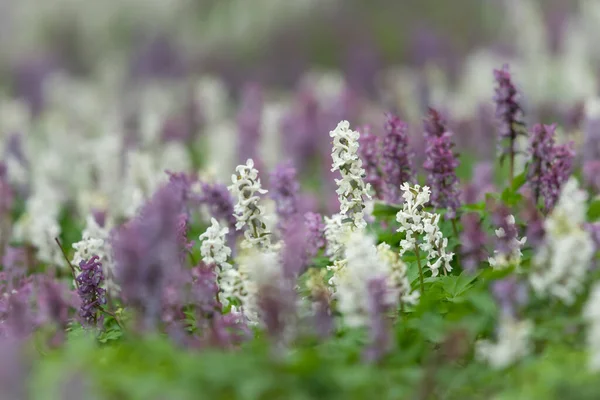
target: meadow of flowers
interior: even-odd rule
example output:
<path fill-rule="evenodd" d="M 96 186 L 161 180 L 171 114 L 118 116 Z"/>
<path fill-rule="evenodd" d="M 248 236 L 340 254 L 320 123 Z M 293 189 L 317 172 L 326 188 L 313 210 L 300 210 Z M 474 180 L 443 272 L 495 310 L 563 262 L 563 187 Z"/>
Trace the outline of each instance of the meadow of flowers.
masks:
<path fill-rule="evenodd" d="M 502 1 L 508 19 L 503 29 L 517 32 L 520 40 L 507 50 L 485 47 L 471 52 L 454 72 L 437 63 L 388 68 L 373 76 L 308 69 L 290 90 L 247 79 L 235 91 L 217 74 L 194 74 L 179 67 L 166 42 L 135 58 L 129 71 L 116 59 L 99 65 L 89 76 L 66 73 L 54 64 L 36 63 L 16 69 L 14 88 L 0 97 L 0 400 L 43 399 L 591 399 L 600 398 L 600 275 L 597 258 L 600 247 L 600 103 L 597 74 L 600 61 L 595 42 L 600 8 L 594 1 L 582 1 L 578 12 L 564 12 L 561 24 L 544 25 L 542 12 L 534 1 Z M 365 72 L 362 55 L 353 71 Z M 154 18 L 170 19 L 160 8 Z"/>

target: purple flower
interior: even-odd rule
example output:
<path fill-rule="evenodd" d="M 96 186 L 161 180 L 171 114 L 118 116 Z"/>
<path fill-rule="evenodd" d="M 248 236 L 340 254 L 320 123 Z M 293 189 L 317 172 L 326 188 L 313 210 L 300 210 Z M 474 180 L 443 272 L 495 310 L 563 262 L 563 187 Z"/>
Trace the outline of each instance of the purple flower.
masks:
<path fill-rule="evenodd" d="M 463 202 L 466 204 L 473 204 L 484 200 L 487 193 L 492 193 L 496 191 L 496 188 L 493 182 L 493 167 L 492 163 L 486 162 L 479 162 L 474 166 L 473 175 L 470 182 L 466 186 L 462 193 Z"/>
<path fill-rule="evenodd" d="M 592 160 L 587 162 L 583 166 L 583 178 L 585 182 L 590 188 L 592 190 L 596 193 L 600 192 L 600 160 Z"/>
<path fill-rule="evenodd" d="M 543 216 L 537 207 L 530 194 L 525 196 L 524 203 L 524 207 L 522 213 L 523 218 L 526 224 L 526 232 L 527 242 L 535 249 L 542 243 L 545 235 L 544 222 Z"/>
<path fill-rule="evenodd" d="M 589 117 L 585 119 L 583 126 L 584 136 L 584 142 L 582 148 L 582 160 L 584 164 L 597 160 L 600 160 L 600 117 Z"/>
<path fill-rule="evenodd" d="M 102 307 L 106 302 L 106 290 L 101 287 L 104 281 L 104 276 L 101 263 L 98 256 L 94 256 L 86 261 L 82 261 L 79 265 L 81 272 L 76 278 L 77 286 L 77 292 L 81 299 L 81 303 L 79 311 L 79 315 L 87 325 L 93 326 L 102 323 L 103 318 L 102 311 Z"/>
<path fill-rule="evenodd" d="M 282 253 L 282 265 L 285 278 L 293 281 L 305 271 L 308 266 L 309 261 L 309 253 L 310 239 L 309 234 L 305 220 L 302 216 L 298 215 L 289 220 L 283 236 L 284 247 Z"/>
<path fill-rule="evenodd" d="M 522 120 L 523 116 L 523 111 L 518 98 L 518 92 L 512 80 L 508 65 L 505 64 L 502 69 L 494 70 L 494 76 L 497 85 L 495 91 L 494 101 L 496 105 L 496 117 L 498 121 L 498 131 L 500 141 L 508 141 L 508 144 L 502 149 L 501 156 L 501 162 L 507 154 L 511 160 L 511 170 L 513 167 L 514 159 L 517 149 L 515 148 L 517 136 L 527 134 L 524 128 L 525 124 Z"/>
<path fill-rule="evenodd" d="M 322 217 L 319 213 L 308 212 L 304 215 L 307 234 L 306 240 L 307 244 L 307 253 L 309 258 L 313 258 L 317 255 L 319 250 L 324 249 L 326 245 L 325 234 L 325 225 Z"/>
<path fill-rule="evenodd" d="M 508 208 L 505 205 L 501 204 L 496 206 L 492 214 L 492 221 L 497 230 L 502 231 L 501 235 L 496 235 L 496 244 L 495 248 L 499 254 L 510 256 L 515 250 L 516 240 L 518 240 L 518 230 L 513 217 Z"/>
<path fill-rule="evenodd" d="M 480 218 L 477 213 L 467 213 L 461 217 L 463 229 L 460 235 L 461 245 L 461 257 L 463 268 L 466 271 L 473 273 L 479 268 L 481 262 L 486 260 L 487 254 L 485 247 L 487 240 L 487 236 L 482 228 Z"/>
<path fill-rule="evenodd" d="M 209 317 L 213 315 L 215 311 L 220 309 L 221 307 L 217 300 L 218 289 L 217 278 L 217 273 L 214 265 L 206 265 L 201 262 L 200 264 L 192 269 L 192 281 L 191 298 L 198 312 L 204 317 Z"/>
<path fill-rule="evenodd" d="M 493 282 L 491 287 L 492 293 L 503 314 L 512 317 L 516 317 L 518 307 L 524 305 L 528 299 L 527 286 L 517 280 L 516 276 L 513 275 L 501 280 Z"/>
<path fill-rule="evenodd" d="M 41 315 L 43 321 L 55 323 L 61 330 L 64 330 L 67 326 L 69 318 L 69 310 L 72 304 L 69 300 L 70 293 L 68 292 L 66 287 L 56 280 L 49 276 L 43 276 L 40 283 L 37 300 Z"/>
<path fill-rule="evenodd" d="M 215 183 L 210 183 L 202 182 L 201 187 L 202 193 L 198 199 L 199 203 L 208 207 L 210 215 L 219 221 L 225 221 L 229 230 L 228 238 L 231 246 L 234 242 L 236 237 L 239 233 L 236 229 L 236 219 L 234 216 L 234 206 L 232 197 L 226 185 Z"/>
<path fill-rule="evenodd" d="M 548 212 L 552 210 L 558 199 L 563 186 L 567 181 L 572 173 L 575 154 L 571 143 L 562 145 L 556 146 L 552 149 L 552 163 L 547 172 L 542 177 L 541 191 L 545 201 L 545 208 Z"/>
<path fill-rule="evenodd" d="M 31 367 L 30 360 L 26 357 L 25 344 L 23 340 L 19 338 L 0 338 L 0 359 L 3 361 L 0 364 L 0 391 L 2 399 L 11 400 L 21 400 L 29 398 L 28 393 L 28 379 L 30 375 Z"/>
<path fill-rule="evenodd" d="M 319 105 L 311 88 L 301 88 L 296 97 L 294 108 L 281 120 L 281 132 L 283 136 L 283 145 L 287 155 L 292 159 L 300 171 L 304 171 L 305 167 L 318 155 L 318 151 L 320 116 Z"/>
<path fill-rule="evenodd" d="M 424 167 L 429 173 L 427 179 L 427 183 L 431 190 L 431 204 L 438 209 L 447 209 L 446 218 L 454 218 L 456 215 L 456 211 L 460 206 L 458 179 L 456 175 L 456 169 L 459 163 L 453 151 L 454 144 L 451 142 L 452 133 L 444 130 L 445 129 L 437 111 L 430 109 L 428 118 L 425 122 L 425 131 L 427 140 L 426 155 L 426 159 L 424 163 Z"/>
<path fill-rule="evenodd" d="M 116 274 L 122 289 L 122 293 L 126 301 L 139 311 L 145 319 L 144 324 L 147 328 L 154 329 L 162 307 L 162 297 L 164 289 L 171 280 L 179 277 L 181 269 L 180 259 L 181 251 L 177 233 L 178 220 L 183 208 L 182 194 L 172 183 L 161 187 L 143 207 L 139 215 L 134 219 L 119 228 L 113 238 L 112 244 L 116 265 Z"/>
<path fill-rule="evenodd" d="M 385 128 L 386 134 L 383 140 L 381 160 L 381 167 L 385 184 L 385 201 L 392 203 L 397 203 L 401 201 L 400 190 L 400 186 L 405 182 L 414 182 L 412 166 L 412 154 L 409 149 L 407 129 L 407 125 L 396 116 L 392 114 L 387 114 Z"/>
<path fill-rule="evenodd" d="M 189 217 L 187 213 L 182 213 L 178 216 L 177 225 L 177 235 L 178 241 L 181 251 L 181 257 L 182 263 L 186 255 L 191 252 L 194 242 L 193 240 L 189 240 L 187 236 L 188 231 Z"/>
<path fill-rule="evenodd" d="M 250 158 L 251 158 L 257 163 L 258 148 L 261 134 L 261 124 L 263 108 L 263 97 L 262 88 L 257 84 L 247 84 L 242 91 L 239 110 L 238 109 L 237 120 L 239 134 L 238 149 L 238 157 L 241 163 Z"/>
<path fill-rule="evenodd" d="M 367 127 L 361 129 L 359 141 L 359 147 L 358 152 L 363 164 L 366 174 L 365 181 L 370 184 L 375 192 L 375 197 L 379 199 L 383 199 L 383 192 L 384 184 L 380 170 L 380 156 L 382 151 L 380 138 L 370 132 L 369 128 Z"/>
<path fill-rule="evenodd" d="M 331 307 L 331 300 L 329 294 L 324 291 L 312 296 L 314 316 L 313 314 L 314 328 L 318 336 L 323 339 L 330 336 L 334 329 L 334 322 Z"/>
<path fill-rule="evenodd" d="M 386 279 L 373 279 L 368 282 L 368 304 L 369 326 L 369 344 L 366 349 L 364 355 L 365 359 L 369 362 L 375 362 L 379 360 L 391 350 L 392 343 L 391 338 L 391 322 L 389 314 L 391 308 L 389 302 L 385 299 L 389 297 Z"/>
<path fill-rule="evenodd" d="M 287 221 L 299 211 L 298 198 L 298 194 L 300 187 L 296 175 L 296 169 L 287 161 L 276 166 L 270 177 L 270 183 L 271 187 L 270 194 L 276 205 L 276 211 L 280 222 L 279 227 L 283 228 Z"/>
<path fill-rule="evenodd" d="M 224 315 L 216 313 L 211 322 L 210 330 L 206 334 L 206 340 L 210 345 L 225 348 L 231 348 L 237 346 L 252 337 L 252 333 L 247 324 L 243 315 L 235 312 L 231 312 Z"/>
<path fill-rule="evenodd" d="M 547 173 L 553 161 L 554 138 L 556 125 L 548 125 L 536 124 L 533 128 L 530 145 L 529 152 L 531 159 L 528 171 L 528 184 L 533 191 L 535 205 L 537 203 L 541 194 L 543 177 Z"/>
<path fill-rule="evenodd" d="M 594 244 L 594 253 L 597 253 L 600 249 L 600 225 L 599 221 L 594 223 L 589 223 L 585 224 L 585 228 L 590 235 Z M 593 265 L 594 269 L 598 267 L 598 263 L 596 259 L 596 257 L 594 257 Z"/>

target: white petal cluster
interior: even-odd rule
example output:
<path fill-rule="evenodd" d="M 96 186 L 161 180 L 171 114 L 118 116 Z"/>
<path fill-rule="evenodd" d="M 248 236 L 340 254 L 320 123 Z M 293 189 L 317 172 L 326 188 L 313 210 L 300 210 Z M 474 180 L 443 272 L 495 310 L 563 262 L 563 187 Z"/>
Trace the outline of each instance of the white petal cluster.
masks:
<path fill-rule="evenodd" d="M 594 245 L 589 233 L 584 229 L 587 195 L 579 186 L 576 178 L 571 178 L 565 185 L 557 204 L 544 223 L 544 227 L 546 235 L 544 244 L 539 248 L 532 261 L 532 271 L 529 278 L 531 285 L 539 296 L 548 296 L 557 298 L 567 304 L 572 304 L 575 300 L 577 294 L 582 290 L 594 252 Z"/>
<path fill-rule="evenodd" d="M 487 259 L 489 263 L 494 269 L 503 269 L 512 266 L 520 267 L 519 266 L 521 262 L 522 254 L 521 249 L 527 240 L 526 236 L 522 238 L 514 237 L 511 242 L 510 247 L 512 251 L 508 254 L 503 254 L 494 249 L 494 256 Z M 507 224 L 514 227 L 516 222 L 514 215 L 508 215 L 506 220 Z M 495 233 L 498 238 L 502 238 L 506 236 L 506 233 L 502 227 L 495 230 Z"/>
<path fill-rule="evenodd" d="M 344 243 L 352 228 L 347 224 L 343 224 L 343 218 L 341 214 L 335 214 L 331 217 L 324 216 L 325 229 L 324 233 L 326 241 L 326 255 L 333 261 L 341 259 L 343 257 L 344 247 Z"/>
<path fill-rule="evenodd" d="M 333 131 L 330 131 L 330 135 L 333 139 L 333 143 L 332 156 L 333 162 L 331 171 L 340 171 L 342 178 L 335 181 L 338 186 L 337 192 L 340 203 L 340 214 L 345 218 L 352 218 L 354 226 L 358 228 L 362 228 L 366 226 L 366 222 L 364 218 L 364 201 L 371 198 L 369 194 L 370 185 L 364 182 L 365 171 L 362 167 L 362 162 L 358 156 L 359 138 L 359 133 L 350 129 L 348 121 L 341 121 Z"/>
<path fill-rule="evenodd" d="M 345 260 L 335 262 L 329 269 L 333 271 L 333 276 L 329 283 L 333 286 L 334 296 L 338 301 L 337 306 L 347 325 L 351 327 L 365 326 L 368 322 L 368 308 L 369 304 L 368 287 L 369 282 L 374 279 L 386 279 L 389 283 L 389 291 L 387 300 L 391 305 L 398 299 L 397 292 L 393 286 L 390 277 L 390 265 L 386 262 L 381 260 L 373 237 L 365 234 L 364 230 L 356 230 L 349 235 L 345 248 Z"/>
<path fill-rule="evenodd" d="M 207 264 L 215 264 L 219 269 L 219 299 L 224 306 L 228 306 L 229 298 L 236 298 L 236 289 L 241 283 L 240 273 L 228 262 L 232 252 L 226 243 L 226 236 L 230 230 L 226 227 L 221 227 L 217 220 L 212 217 L 211 225 L 204 233 L 199 236 L 201 243 L 201 253 L 203 262 Z"/>
<path fill-rule="evenodd" d="M 82 233 L 82 239 L 78 242 L 74 243 L 72 246 L 75 251 L 72 262 L 74 267 L 79 268 L 79 264 L 83 261 L 87 261 L 94 256 L 98 256 L 103 268 L 106 288 L 112 292 L 117 294 L 120 289 L 118 285 L 115 281 L 115 264 L 112 252 L 112 248 L 110 244 L 108 224 L 107 227 L 100 227 L 93 216 L 86 217 L 86 226 Z"/>
<path fill-rule="evenodd" d="M 519 321 L 509 316 L 504 316 L 500 321 L 497 336 L 497 342 L 493 342 L 486 340 L 478 341 L 476 348 L 477 358 L 488 363 L 493 368 L 498 369 L 502 369 L 507 367 L 529 354 L 531 346 L 530 341 L 530 336 L 533 329 L 533 325 L 530 320 Z"/>
<path fill-rule="evenodd" d="M 402 210 L 398 211 L 395 219 L 401 224 L 397 232 L 406 232 L 406 237 L 400 243 L 400 254 L 401 256 L 408 251 L 414 251 L 418 249 L 426 253 L 427 259 L 427 266 L 432 272 L 432 276 L 438 276 L 440 268 L 449 273 L 452 269 L 450 263 L 455 253 L 446 252 L 448 239 L 443 237 L 442 233 L 439 228 L 439 223 L 440 215 L 435 213 L 431 213 L 424 210 L 425 204 L 429 201 L 430 195 L 430 189 L 426 186 L 422 187 L 418 185 L 411 187 L 406 181 L 401 187 L 403 194 L 404 201 Z"/>
<path fill-rule="evenodd" d="M 600 371 L 600 284 L 597 284 L 592 287 L 589 297 L 583 309 L 583 316 L 588 325 L 587 334 L 588 353 L 590 354 L 589 366 L 592 371 Z"/>
<path fill-rule="evenodd" d="M 260 195 L 268 192 L 262 188 L 260 180 L 258 177 L 258 172 L 254 167 L 254 163 L 252 159 L 248 159 L 245 165 L 240 165 L 236 167 L 236 174 L 232 175 L 232 184 L 228 188 L 237 199 L 237 202 L 234 208 L 235 216 L 237 220 L 236 227 L 239 230 L 246 227 L 244 234 L 245 239 L 242 243 L 242 248 L 250 248 L 255 246 L 264 249 L 269 248 L 271 243 L 270 234 L 263 220 L 265 212 L 264 206 L 259 205 Z"/>
<path fill-rule="evenodd" d="M 407 266 L 400 258 L 397 253 L 392 250 L 389 244 L 385 243 L 382 243 L 377 246 L 377 253 L 380 261 L 389 267 L 389 285 L 393 288 L 395 296 L 403 303 L 408 304 L 416 304 L 420 298 L 420 294 L 417 290 L 413 291 L 411 288 L 410 283 L 407 277 Z"/>

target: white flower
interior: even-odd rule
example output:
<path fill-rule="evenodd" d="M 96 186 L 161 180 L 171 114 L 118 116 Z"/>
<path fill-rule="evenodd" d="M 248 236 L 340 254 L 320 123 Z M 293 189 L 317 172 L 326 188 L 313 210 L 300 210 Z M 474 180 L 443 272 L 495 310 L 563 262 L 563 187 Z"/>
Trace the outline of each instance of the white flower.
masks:
<path fill-rule="evenodd" d="M 394 302 L 398 299 L 402 302 L 408 304 L 415 304 L 419 301 L 420 293 L 417 291 L 412 291 L 407 275 L 407 269 L 406 265 L 399 257 L 397 253 L 392 250 L 389 244 L 385 243 L 380 243 L 377 247 L 377 253 L 379 260 L 389 268 L 389 283 L 393 290 L 391 294 L 395 297 L 389 301 Z"/>
<path fill-rule="evenodd" d="M 503 254 L 494 249 L 494 256 L 488 258 L 489 264 L 495 269 L 501 269 L 506 268 L 512 265 L 518 267 L 520 266 L 522 255 L 521 249 L 525 243 L 527 238 L 525 237 L 522 238 L 514 237 L 509 245 L 512 251 L 508 254 Z M 502 227 L 495 230 L 495 233 L 498 238 L 502 238 L 506 237 L 506 233 Z M 508 215 L 506 219 L 507 224 L 514 227 L 516 222 L 513 215 Z"/>
<path fill-rule="evenodd" d="M 268 192 L 262 188 L 260 180 L 258 177 L 258 172 L 254 167 L 254 163 L 252 159 L 248 159 L 245 165 L 240 165 L 236 167 L 236 174 L 232 175 L 232 184 L 228 188 L 237 199 L 237 202 L 234 208 L 235 216 L 237 220 L 236 227 L 239 230 L 245 227 L 244 235 L 245 239 L 242 243 L 242 248 L 249 248 L 255 246 L 266 249 L 271 245 L 270 234 L 263 219 L 265 212 L 264 206 L 259 205 L 260 195 Z"/>
<path fill-rule="evenodd" d="M 594 252 L 593 240 L 582 225 L 585 221 L 585 215 L 587 195 L 584 191 L 580 190 L 576 178 L 571 178 L 565 185 L 557 204 L 544 223 L 545 234 L 545 242 L 538 250 L 532 261 L 532 271 L 529 278 L 531 285 L 539 296 L 549 296 L 558 298 L 566 304 L 572 304 L 575 300 L 576 296 L 583 288 L 589 266 L 591 262 Z"/>
<path fill-rule="evenodd" d="M 347 236 L 350 232 L 350 228 L 348 224 L 344 224 L 342 215 L 338 214 L 334 214 L 331 218 L 327 217 L 324 217 L 325 229 L 324 235 L 327 243 L 326 248 L 326 255 L 333 261 L 339 259 L 343 256 L 344 244 Z"/>
<path fill-rule="evenodd" d="M 592 288 L 583 310 L 583 316 L 588 325 L 587 334 L 588 353 L 590 354 L 589 366 L 591 370 L 596 371 L 600 370 L 600 284 L 596 283 Z"/>
<path fill-rule="evenodd" d="M 530 336 L 533 329 L 533 324 L 529 321 L 518 321 L 509 316 L 505 316 L 499 321 L 499 326 L 496 343 L 486 340 L 479 341 L 476 346 L 476 353 L 479 360 L 486 361 L 492 367 L 496 369 L 502 369 L 509 366 L 528 354 L 530 351 Z"/>
<path fill-rule="evenodd" d="M 233 251 L 226 245 L 226 236 L 229 231 L 228 227 L 221 227 L 216 219 L 211 218 L 211 226 L 198 238 L 202 241 L 201 248 L 201 254 L 204 263 L 216 265 L 219 269 L 219 299 L 225 307 L 228 303 L 228 298 L 236 298 L 236 289 L 240 284 L 240 273 L 227 261 Z"/>
<path fill-rule="evenodd" d="M 329 133 L 333 140 L 332 156 L 333 162 L 331 171 L 340 171 L 342 178 L 335 180 L 338 187 L 336 191 L 340 204 L 340 214 L 345 218 L 352 218 L 354 226 L 358 228 L 362 228 L 366 226 L 366 222 L 364 218 L 365 199 L 370 199 L 369 191 L 370 185 L 364 182 L 365 171 L 362 167 L 362 162 L 358 156 L 359 138 L 359 133 L 350 129 L 348 121 L 341 121 L 334 130 Z"/>
<path fill-rule="evenodd" d="M 431 213 L 424 211 L 423 207 L 429 201 L 430 191 L 427 186 L 422 187 L 418 185 L 411 187 L 406 181 L 401 187 L 404 199 L 403 208 L 396 214 L 396 220 L 401 224 L 397 232 L 405 232 L 406 236 L 400 243 L 400 256 L 409 251 L 416 251 L 420 250 L 426 253 L 427 265 L 432 272 L 432 276 L 438 276 L 440 267 L 448 273 L 452 270 L 450 263 L 454 254 L 446 252 L 448 242 L 439 229 L 439 223 L 440 215 L 435 213 Z M 422 241 L 418 240 L 422 237 Z"/>
<path fill-rule="evenodd" d="M 105 284 L 107 289 L 114 293 L 118 293 L 120 289 L 118 285 L 115 281 L 115 263 L 113 257 L 111 244 L 110 246 L 108 223 L 106 227 L 100 227 L 97 223 L 94 217 L 90 215 L 86 219 L 86 226 L 82 234 L 82 239 L 72 245 L 75 250 L 72 263 L 75 268 L 79 268 L 81 261 L 87 261 L 94 256 L 98 256 L 102 266 L 105 278 Z"/>

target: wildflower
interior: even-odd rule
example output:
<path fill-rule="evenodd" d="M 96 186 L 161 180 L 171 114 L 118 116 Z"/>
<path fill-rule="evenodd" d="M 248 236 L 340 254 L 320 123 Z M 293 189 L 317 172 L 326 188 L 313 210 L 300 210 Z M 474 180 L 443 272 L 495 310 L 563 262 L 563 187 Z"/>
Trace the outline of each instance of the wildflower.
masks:
<path fill-rule="evenodd" d="M 499 281 L 494 281 L 492 285 L 492 293 L 497 303 L 500 307 L 501 312 L 503 316 L 508 316 L 513 318 L 517 318 L 517 307 L 526 303 L 528 298 L 527 288 L 525 285 L 518 281 L 516 275 L 512 275 Z"/>
<path fill-rule="evenodd" d="M 219 299 L 225 307 L 229 302 L 229 298 L 234 295 L 229 291 L 236 284 L 236 280 L 239 279 L 239 274 L 227 260 L 231 255 L 232 251 L 227 245 L 225 239 L 229 229 L 226 227 L 221 228 L 216 218 L 211 218 L 211 226 L 198 238 L 202 241 L 201 248 L 201 253 L 203 262 L 208 265 L 216 265 L 219 269 L 219 276 L 220 280 L 219 289 Z"/>
<path fill-rule="evenodd" d="M 508 144 L 502 149 L 501 156 L 502 161 L 507 154 L 510 158 L 511 180 L 514 172 L 514 157 L 517 152 L 516 145 L 516 140 L 519 135 L 525 135 L 523 117 L 523 111 L 518 100 L 518 92 L 512 80 L 508 65 L 504 65 L 501 69 L 494 70 L 494 75 L 497 85 L 495 92 L 494 100 L 496 104 L 496 115 L 499 125 L 499 137 L 501 141 L 508 140 Z"/>
<path fill-rule="evenodd" d="M 359 140 L 359 144 L 358 153 L 366 171 L 365 182 L 371 186 L 375 193 L 375 197 L 381 199 L 383 195 L 383 182 L 380 170 L 381 140 L 379 137 L 369 132 L 369 128 L 364 128 Z"/>
<path fill-rule="evenodd" d="M 249 84 L 244 87 L 241 95 L 240 106 L 237 116 L 237 120 L 239 135 L 238 159 L 242 161 L 246 159 L 255 159 L 258 155 L 258 146 L 260 141 L 261 127 L 261 121 L 263 110 L 263 96 L 261 87 L 257 84 Z"/>
<path fill-rule="evenodd" d="M 556 125 L 548 125 L 536 124 L 533 128 L 530 145 L 529 152 L 531 159 L 528 171 L 528 184 L 533 191 L 535 203 L 537 203 L 541 194 L 542 177 L 548 173 L 548 169 L 552 163 L 553 150 L 554 146 L 554 136 Z"/>
<path fill-rule="evenodd" d="M 472 273 L 476 271 L 480 265 L 480 263 L 486 259 L 486 254 L 485 245 L 487 241 L 486 235 L 481 226 L 480 216 L 476 213 L 468 213 L 461 216 L 463 229 L 460 235 L 461 245 L 461 261 L 464 270 Z"/>
<path fill-rule="evenodd" d="M 326 240 L 326 255 L 333 261 L 340 259 L 343 255 L 344 243 L 346 236 L 350 231 L 349 226 L 343 223 L 343 218 L 341 214 L 335 214 L 331 217 L 325 217 L 324 235 Z"/>
<path fill-rule="evenodd" d="M 588 353 L 590 354 L 589 367 L 592 371 L 596 371 L 600 370 L 600 284 L 595 284 L 592 288 L 586 303 L 583 309 L 583 316 L 588 325 L 587 332 L 587 337 Z"/>
<path fill-rule="evenodd" d="M 497 335 L 497 342 L 494 343 L 488 340 L 482 340 L 477 343 L 476 348 L 477 358 L 488 363 L 493 369 L 503 369 L 513 364 L 528 354 L 531 350 L 530 337 L 533 329 L 533 325 L 530 320 L 519 321 L 509 316 L 503 316 L 500 320 Z"/>
<path fill-rule="evenodd" d="M 79 311 L 79 315 L 89 326 L 94 326 L 102 322 L 103 318 L 102 311 L 102 305 L 106 304 L 106 291 L 101 286 L 104 280 L 104 274 L 98 256 L 94 256 L 86 261 L 81 261 L 79 265 L 81 272 L 76 279 L 78 285 L 77 292 L 81 300 L 81 305 Z"/>
<path fill-rule="evenodd" d="M 326 245 L 325 232 L 325 227 L 322 216 L 319 213 L 307 212 L 304 216 L 307 233 L 307 254 L 309 258 L 313 258 L 317 255 L 319 250 L 323 249 Z"/>
<path fill-rule="evenodd" d="M 396 219 L 400 225 L 397 232 L 405 232 L 406 236 L 400 243 L 400 256 L 409 251 L 413 251 L 418 252 L 420 249 L 426 253 L 427 265 L 432 270 L 432 276 L 437 276 L 441 267 L 446 273 L 452 270 L 450 263 L 454 254 L 446 252 L 448 242 L 447 238 L 444 238 L 439 228 L 439 214 L 426 212 L 423 208 L 429 201 L 430 197 L 430 192 L 429 187 L 416 185 L 411 187 L 406 181 L 402 186 L 404 202 L 402 209 L 396 214 Z M 421 236 L 423 241 L 418 243 Z"/>
<path fill-rule="evenodd" d="M 572 177 L 564 187 L 556 206 L 544 222 L 545 238 L 544 242 L 538 249 L 532 261 L 532 270 L 530 274 L 530 283 L 538 295 L 555 297 L 568 305 L 574 302 L 577 294 L 583 289 L 586 278 L 594 253 L 594 243 L 589 233 L 584 228 L 586 209 L 587 194 L 579 188 L 578 182 Z"/>
<path fill-rule="evenodd" d="M 369 191 L 370 185 L 364 182 L 365 172 L 362 166 L 362 162 L 358 156 L 359 140 L 360 136 L 358 132 L 350 130 L 348 121 L 341 121 L 334 130 L 329 133 L 333 140 L 333 147 L 332 154 L 333 162 L 331 172 L 340 171 L 342 179 L 336 179 L 335 181 L 338 187 L 336 191 L 340 204 L 340 214 L 345 218 L 351 218 L 353 225 L 357 228 L 362 228 L 366 226 L 364 218 L 364 199 L 370 199 Z"/>
<path fill-rule="evenodd" d="M 396 116 L 388 113 L 385 126 L 386 134 L 383 140 L 381 167 L 385 184 L 385 201 L 392 203 L 397 203 L 401 200 L 400 191 L 400 187 L 404 182 L 413 183 L 414 179 L 412 164 L 413 155 L 410 151 L 408 145 L 407 125 Z"/>
<path fill-rule="evenodd" d="M 380 261 L 386 265 L 389 270 L 389 278 L 388 276 L 389 285 L 392 289 L 396 297 L 401 304 L 408 304 L 415 305 L 418 301 L 421 294 L 417 291 L 413 291 L 407 276 L 407 266 L 400 258 L 396 252 L 392 251 L 388 243 L 380 243 L 377 247 L 377 254 Z"/>
<path fill-rule="evenodd" d="M 190 252 L 195 242 L 188 240 L 187 235 L 188 231 L 189 217 L 187 213 L 180 213 L 178 217 L 177 226 L 177 230 L 176 234 L 181 252 L 181 257 L 182 263 L 186 254 Z"/>
<path fill-rule="evenodd" d="M 438 114 L 434 109 L 430 109 L 428 120 L 425 125 L 426 127 L 426 159 L 424 163 L 424 167 L 429 173 L 427 179 L 428 185 L 431 189 L 431 203 L 437 210 L 442 208 L 447 209 L 446 217 L 453 218 L 456 216 L 456 211 L 460 205 L 458 185 L 458 179 L 456 175 L 456 168 L 460 165 L 453 151 L 454 145 L 451 140 L 452 133 L 446 130 Z M 436 127 L 432 131 L 428 132 L 427 127 Z"/>
<path fill-rule="evenodd" d="M 298 215 L 288 221 L 287 229 L 284 231 L 283 240 L 283 247 L 280 254 L 283 271 L 283 277 L 295 283 L 296 278 L 304 273 L 310 261 L 308 252 L 309 248 L 307 227 L 304 218 Z"/>
<path fill-rule="evenodd" d="M 237 220 L 236 227 L 239 230 L 246 227 L 244 233 L 245 241 L 241 243 L 243 248 L 247 248 L 255 246 L 262 248 L 268 248 L 270 245 L 270 234 L 263 220 L 265 211 L 264 207 L 259 205 L 260 195 L 268 192 L 262 188 L 260 180 L 258 177 L 258 172 L 254 167 L 254 163 L 252 159 L 248 159 L 245 165 L 239 165 L 236 169 L 236 174 L 232 175 L 232 185 L 229 186 L 229 190 L 237 197 L 237 203 L 234 208 L 235 216 Z"/>
<path fill-rule="evenodd" d="M 551 211 L 560 196 L 561 190 L 571 175 L 575 153 L 570 144 L 564 144 L 566 145 L 554 146 L 551 156 L 553 161 L 547 172 L 542 178 L 542 191 L 545 201 L 545 207 L 546 211 Z"/>
<path fill-rule="evenodd" d="M 501 269 L 506 268 L 512 265 L 517 267 L 520 265 L 522 254 L 521 249 L 527 239 L 526 237 L 519 239 L 514 216 L 510 214 L 508 209 L 503 206 L 499 206 L 495 211 L 493 215 L 494 224 L 498 227 L 495 231 L 496 237 L 496 246 L 493 257 L 489 257 L 488 261 L 494 269 Z"/>
<path fill-rule="evenodd" d="M 300 186 L 297 180 L 295 168 L 289 163 L 284 163 L 277 166 L 270 176 L 271 190 L 271 198 L 275 201 L 277 214 L 280 222 L 280 229 L 284 226 L 285 222 L 298 212 L 298 193 Z"/>
<path fill-rule="evenodd" d="M 388 298 L 389 297 L 387 284 L 385 278 L 368 280 L 366 297 L 368 302 L 367 308 L 367 312 L 369 319 L 368 328 L 369 326 L 369 344 L 365 351 L 364 356 L 367 361 L 376 361 L 389 352 L 392 346 L 391 332 L 391 320 L 389 313 L 392 308 Z"/>
<path fill-rule="evenodd" d="M 221 184 L 202 182 L 201 185 L 201 193 L 198 198 L 198 201 L 202 204 L 208 207 L 210 215 L 223 223 L 225 223 L 229 229 L 230 241 L 230 245 L 235 240 L 236 227 L 236 219 L 234 215 L 234 207 L 233 200 L 227 186 Z"/>

